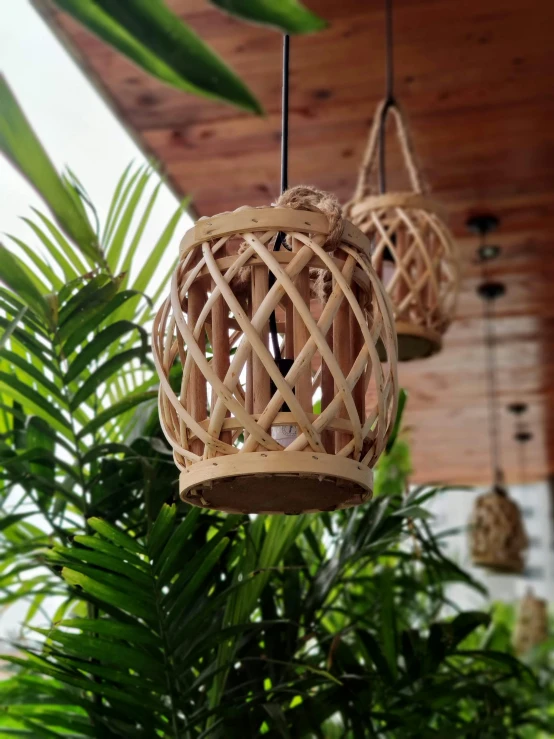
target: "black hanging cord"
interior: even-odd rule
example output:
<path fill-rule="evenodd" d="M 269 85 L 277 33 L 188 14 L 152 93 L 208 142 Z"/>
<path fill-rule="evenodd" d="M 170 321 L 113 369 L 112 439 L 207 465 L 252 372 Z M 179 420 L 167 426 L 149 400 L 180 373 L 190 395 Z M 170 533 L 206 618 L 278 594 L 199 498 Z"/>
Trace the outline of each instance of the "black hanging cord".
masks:
<path fill-rule="evenodd" d="M 282 114 L 281 123 L 282 127 L 281 136 L 281 195 L 288 187 L 288 145 L 289 123 L 289 76 L 290 48 L 290 38 L 288 34 L 285 34 L 283 40 L 282 75 Z M 279 363 L 281 358 L 275 311 L 272 311 L 269 321 L 271 338 L 275 360 Z M 281 231 L 277 237 L 274 247 L 274 251 L 279 251 L 284 241 L 285 234 Z M 274 285 L 275 277 L 271 271 L 269 274 L 269 289 Z"/>
<path fill-rule="evenodd" d="M 501 461 L 500 436 L 499 432 L 500 424 L 497 397 L 497 374 L 496 351 L 496 338 L 494 328 L 494 298 L 484 297 L 484 317 L 485 331 L 487 379 L 488 393 L 489 419 L 490 451 L 492 477 L 495 488 L 502 488 L 503 479 Z"/>
<path fill-rule="evenodd" d="M 527 478 L 527 470 L 526 457 L 525 444 L 528 438 L 522 439 L 517 437 L 516 434 L 516 438 L 519 443 L 520 448 L 519 453 L 519 467 L 520 485 L 523 486 L 526 484 Z"/>
<path fill-rule="evenodd" d="M 533 438 L 533 435 L 522 418 L 522 415 L 526 412 L 527 408 L 526 404 L 522 403 L 513 403 L 508 408 L 516 417 L 516 431 L 513 437 L 519 446 L 519 484 L 524 486 L 527 480 L 527 462 L 525 445 Z"/>
<path fill-rule="evenodd" d="M 391 107 L 395 105 L 394 88 L 394 69 L 393 46 L 393 17 L 392 0 L 385 0 L 385 37 L 386 51 L 385 55 L 386 65 L 386 80 L 385 103 L 381 115 L 379 134 L 379 164 L 378 168 L 379 188 L 381 194 L 385 193 L 386 189 L 386 122 L 388 113 Z"/>
<path fill-rule="evenodd" d="M 282 99 L 282 127 L 281 150 L 281 195 L 288 187 L 288 145 L 289 123 L 289 71 L 290 49 L 290 36 L 286 34 L 283 40 Z"/>

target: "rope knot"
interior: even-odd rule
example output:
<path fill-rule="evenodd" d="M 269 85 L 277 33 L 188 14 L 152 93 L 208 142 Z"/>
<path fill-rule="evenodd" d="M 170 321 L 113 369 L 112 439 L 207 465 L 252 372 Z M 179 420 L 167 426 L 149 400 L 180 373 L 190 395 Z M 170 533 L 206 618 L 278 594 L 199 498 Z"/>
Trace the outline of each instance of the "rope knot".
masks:
<path fill-rule="evenodd" d="M 327 217 L 329 225 L 329 232 L 323 247 L 326 251 L 332 252 L 341 242 L 344 223 L 341 206 L 335 196 L 311 186 L 301 185 L 287 190 L 278 198 L 274 205 L 278 207 L 287 207 L 298 210 L 304 210 L 323 213 Z"/>

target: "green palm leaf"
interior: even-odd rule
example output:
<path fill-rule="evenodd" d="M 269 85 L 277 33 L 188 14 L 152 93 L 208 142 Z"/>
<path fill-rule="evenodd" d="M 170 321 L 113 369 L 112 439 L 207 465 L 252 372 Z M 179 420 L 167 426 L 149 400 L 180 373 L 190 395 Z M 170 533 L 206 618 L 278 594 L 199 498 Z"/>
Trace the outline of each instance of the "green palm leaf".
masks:
<path fill-rule="evenodd" d="M 23 175 L 47 202 L 60 226 L 74 241 L 84 256 L 96 263 L 102 256 L 96 235 L 56 171 L 18 104 L 5 79 L 0 76 L 0 105 L 2 112 L 0 119 L 0 150 Z"/>
<path fill-rule="evenodd" d="M 209 0 L 215 5 L 223 10 L 250 21 L 271 26 L 290 34 L 303 33 L 308 33 L 320 30 L 326 27 L 325 21 L 313 13 L 297 0 Z"/>
<path fill-rule="evenodd" d="M 132 0 L 122 3 L 112 0 L 90 0 L 86 4 L 75 0 L 54 0 L 57 6 L 71 15 L 95 34 L 129 58 L 140 67 L 163 82 L 181 90 L 228 102 L 255 113 L 261 113 L 260 105 L 244 84 L 232 71 L 198 36 L 160 1 Z"/>
<path fill-rule="evenodd" d="M 99 607 L 104 615 L 97 618 L 69 618 L 48 629 L 36 629 L 45 639 L 44 650 L 30 648 L 27 659 L 8 657 L 14 662 L 55 681 L 56 685 L 69 692 L 74 688 L 83 689 L 79 701 L 90 721 L 79 729 L 85 732 L 90 726 L 110 725 L 113 707 L 121 704 L 127 736 L 154 737 L 163 728 L 163 736 L 180 737 L 192 704 L 205 705 L 205 691 L 196 679 L 220 640 L 239 637 L 251 627 L 246 623 L 221 631 L 217 625 L 223 614 L 225 586 L 214 586 L 213 574 L 229 545 L 228 533 L 237 523 L 233 517 L 210 537 L 211 516 L 193 511 L 179 522 L 174 506 L 164 506 L 146 539 L 135 538 L 119 527 L 98 519 L 88 521 L 95 535 L 77 537 L 73 547 L 57 546 L 49 556 L 51 567 L 62 568 L 62 575 L 74 592 Z M 166 563 L 185 558 L 193 545 L 197 552 L 189 566 L 170 577 Z M 195 619 L 188 619 L 186 632 L 175 636 L 177 626 L 194 610 Z M 37 716 L 38 726 L 51 726 L 52 717 L 41 711 Z M 106 702 L 82 696 L 102 695 Z M 261 631 L 269 625 L 261 623 L 254 627 Z M 11 716 L 21 715 L 11 706 Z M 132 686 L 132 698 L 124 686 Z"/>

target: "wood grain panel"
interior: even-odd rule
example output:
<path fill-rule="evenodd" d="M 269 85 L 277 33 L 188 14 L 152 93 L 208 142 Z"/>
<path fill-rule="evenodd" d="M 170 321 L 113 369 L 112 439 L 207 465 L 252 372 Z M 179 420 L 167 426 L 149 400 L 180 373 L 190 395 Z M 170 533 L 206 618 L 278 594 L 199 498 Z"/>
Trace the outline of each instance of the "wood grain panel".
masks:
<path fill-rule="evenodd" d="M 460 247 L 464 276 L 457 318 L 438 357 L 401 367 L 400 380 L 410 393 L 407 421 L 413 441 L 415 479 L 466 483 L 486 482 L 489 477 L 481 305 L 475 294 L 481 271 L 475 263 L 476 242 L 463 228 L 468 216 L 486 208 L 501 218 L 501 229 L 492 239 L 503 247 L 502 258 L 490 269 L 495 278 L 505 280 L 508 294 L 498 303 L 499 395 L 503 407 L 517 399 L 530 403 L 529 419 L 536 437 L 527 450 L 529 475 L 538 479 L 554 473 L 554 84 L 554 4 L 547 0 L 464 0 L 395 0 L 396 68 L 397 92 L 411 120 L 416 150 L 435 195 L 447 205 Z M 209 215 L 244 205 L 265 205 L 277 196 L 279 183 L 280 36 L 271 30 L 246 25 L 218 11 L 205 0 L 169 0 L 169 5 L 194 28 L 243 76 L 265 107 L 266 117 L 256 118 L 217 103 L 181 94 L 152 80 L 42 0 L 35 0 L 147 151 L 159 159 L 178 193 L 191 193 L 198 213 Z M 345 201 L 351 194 L 371 119 L 383 89 L 383 3 L 360 0 L 307 0 L 308 5 L 330 21 L 329 28 L 321 34 L 292 40 L 291 79 L 290 183 L 308 182 L 337 193 Z M 507 479 L 517 480 L 517 453 L 512 439 L 513 419 L 503 410 Z M 405 186 L 398 153 L 389 146 L 390 187 Z"/>

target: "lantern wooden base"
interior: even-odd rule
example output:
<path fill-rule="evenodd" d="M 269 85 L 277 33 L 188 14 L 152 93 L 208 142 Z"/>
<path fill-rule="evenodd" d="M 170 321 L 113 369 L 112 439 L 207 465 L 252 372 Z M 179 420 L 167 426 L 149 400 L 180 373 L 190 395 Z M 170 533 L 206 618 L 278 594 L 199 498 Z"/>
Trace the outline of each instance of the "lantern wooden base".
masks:
<path fill-rule="evenodd" d="M 440 351 L 442 347 L 442 339 L 440 334 L 430 329 L 425 328 L 412 323 L 402 322 L 396 322 L 395 326 L 396 328 L 398 344 L 398 361 L 404 362 L 431 357 Z M 378 347 L 380 361 L 386 361 L 386 352 L 380 343 Z"/>
<path fill-rule="evenodd" d="M 303 452 L 257 452 L 220 457 L 202 461 L 182 472 L 180 478 L 180 493 L 183 501 L 196 506 L 232 513 L 268 513 L 295 514 L 336 510 L 359 505 L 371 497 L 373 477 L 370 469 L 356 461 L 327 454 L 307 454 Z"/>
<path fill-rule="evenodd" d="M 508 560 L 503 560 L 499 558 L 491 557 L 473 557 L 472 562 L 474 566 L 486 569 L 496 574 L 508 575 L 521 574 L 524 570 L 524 561 L 520 558 Z"/>
<path fill-rule="evenodd" d="M 524 553 L 528 546 L 528 542 L 519 506 L 500 488 L 496 488 L 488 493 L 478 496 L 475 502 L 471 520 L 470 537 L 470 545 L 472 561 L 475 566 L 486 568 L 498 574 L 519 574 L 523 571 L 525 562 Z"/>

